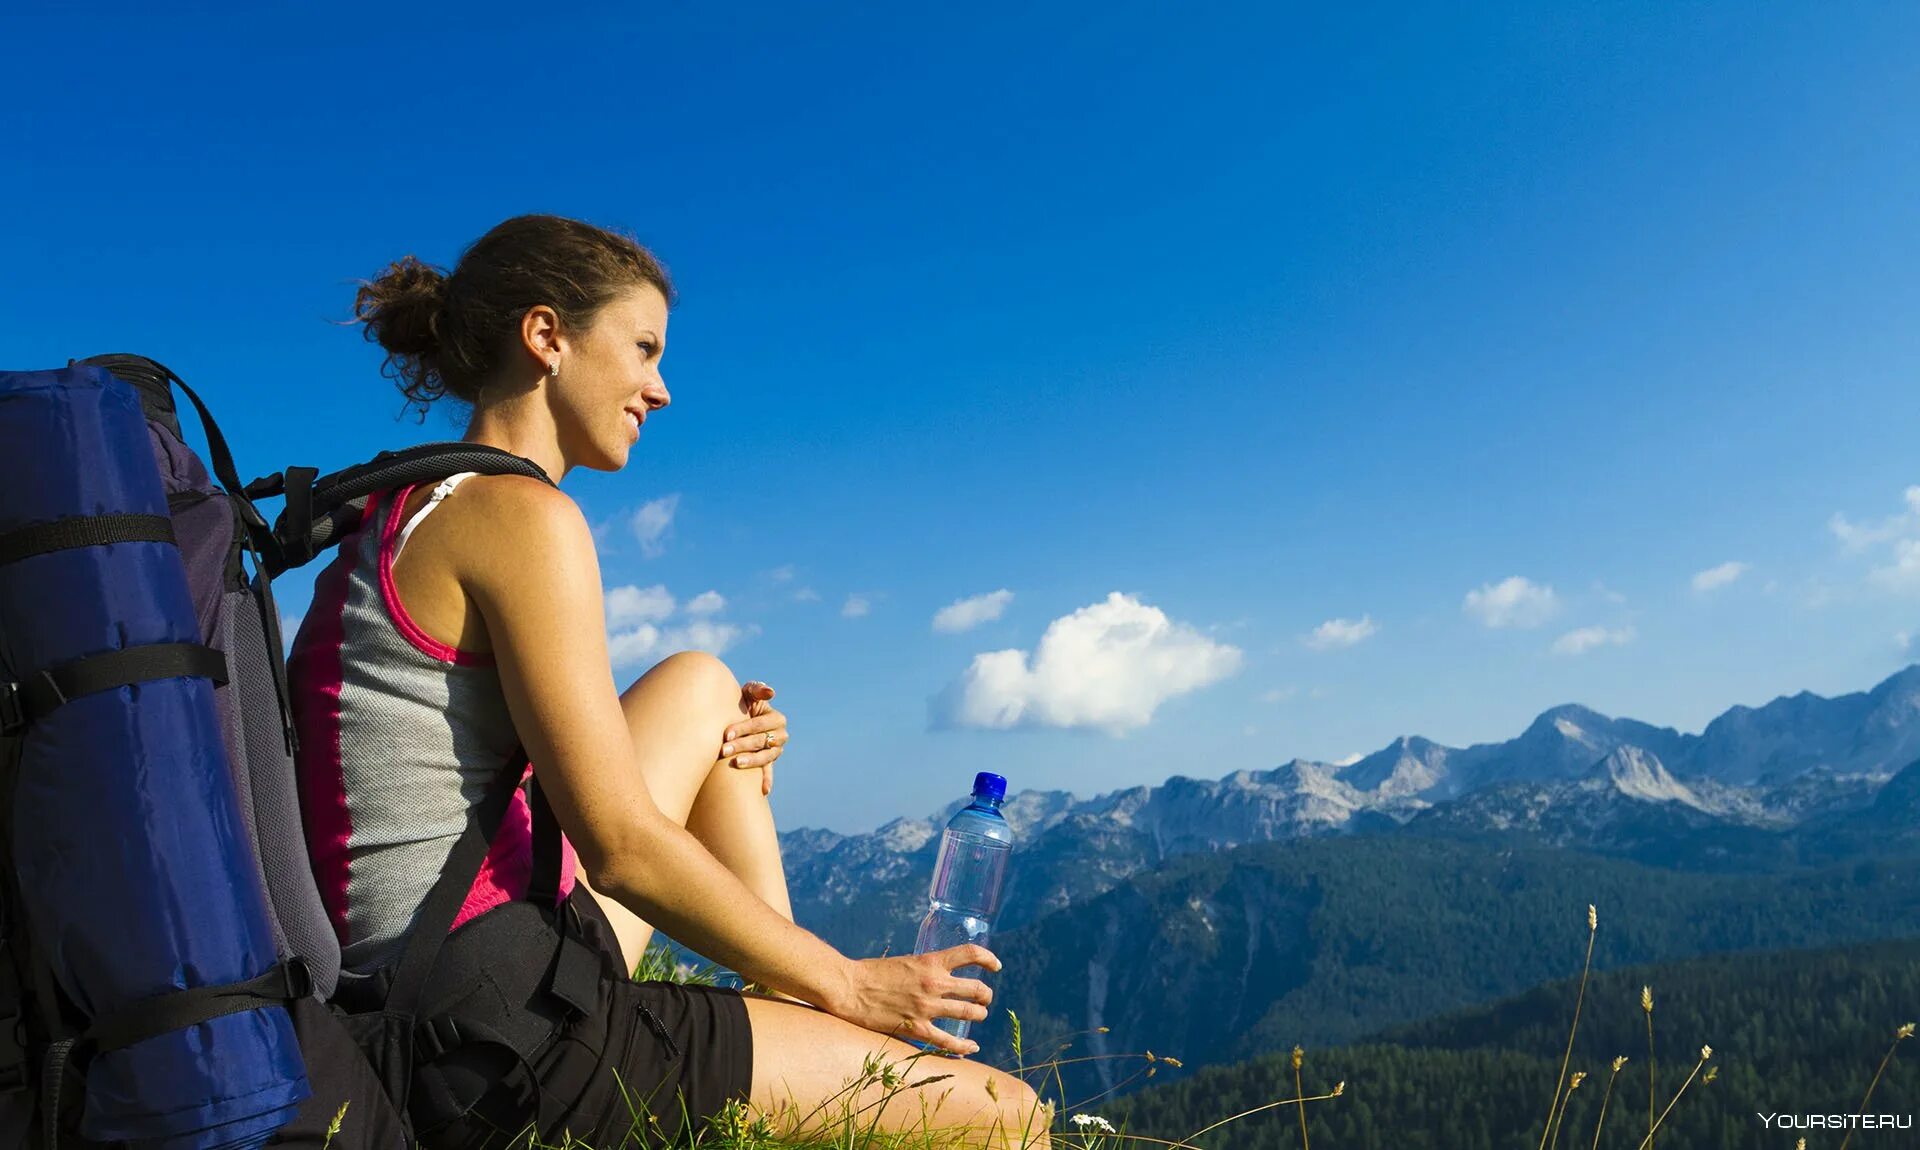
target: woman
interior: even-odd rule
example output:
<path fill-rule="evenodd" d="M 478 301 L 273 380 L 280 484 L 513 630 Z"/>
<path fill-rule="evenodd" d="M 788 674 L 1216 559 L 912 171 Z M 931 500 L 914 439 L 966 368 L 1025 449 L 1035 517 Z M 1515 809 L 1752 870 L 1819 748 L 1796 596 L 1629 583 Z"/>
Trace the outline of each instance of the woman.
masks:
<path fill-rule="evenodd" d="M 611 678 L 600 576 L 590 529 L 579 508 L 554 486 L 521 476 L 456 476 L 433 488 L 400 489 L 371 500 L 361 529 L 319 581 L 290 664 L 303 742 L 300 767 L 310 852 L 350 970 L 389 964 L 485 784 L 524 752 L 565 837 L 560 889 L 574 909 L 612 928 L 599 1004 L 524 1068 L 555 1109 L 534 1109 L 527 1086 L 500 1078 L 466 1117 L 420 1135 L 434 1149 L 499 1144 L 533 1124 L 550 1144 L 567 1132 L 599 1150 L 622 1145 L 634 1121 L 628 1099 L 647 1100 L 644 1134 L 685 1136 L 734 1098 L 790 1130 L 829 1124 L 846 1099 L 834 1100 L 875 1056 L 891 1062 L 916 1055 L 906 1036 L 959 1055 L 977 1051 L 934 1027 L 936 1018 L 985 1019 L 990 989 L 952 971 L 998 960 L 979 946 L 854 962 L 794 924 L 767 794 L 789 732 L 764 683 L 741 684 L 716 657 L 692 651 L 668 656 L 621 693 Z M 661 371 L 672 286 L 660 264 L 633 240 L 566 218 L 526 215 L 500 224 L 468 249 L 449 276 L 407 257 L 359 290 L 355 315 L 389 354 L 386 371 L 421 406 L 447 395 L 473 406 L 465 438 L 535 461 L 556 482 L 577 467 L 613 472 L 624 466 L 645 421 L 670 403 Z M 882 1129 L 957 1128 L 962 1141 L 993 1146 L 1046 1140 L 1035 1093 L 1019 1080 L 976 1062 L 923 1059 L 907 1078 L 947 1077 L 933 1084 L 870 1084 L 852 1105 L 903 1095 L 861 1117 Z M 517 796 L 447 943 L 483 914 L 526 898 L 533 882 L 528 809 Z M 767 996 L 624 979 L 656 925 L 775 993 Z"/>

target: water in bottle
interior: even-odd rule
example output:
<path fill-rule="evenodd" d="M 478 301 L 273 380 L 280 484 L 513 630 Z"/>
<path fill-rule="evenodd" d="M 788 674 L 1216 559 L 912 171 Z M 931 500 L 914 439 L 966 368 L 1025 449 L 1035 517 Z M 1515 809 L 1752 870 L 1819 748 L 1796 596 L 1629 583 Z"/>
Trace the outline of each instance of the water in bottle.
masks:
<path fill-rule="evenodd" d="M 1011 829 L 1000 811 L 1006 792 L 1006 779 L 996 774 L 981 772 L 975 778 L 971 803 L 951 818 L 943 834 L 929 894 L 929 911 L 920 927 L 914 953 L 925 953 L 968 943 L 985 944 L 999 905 L 1013 840 Z M 936 1026 L 958 1038 L 966 1038 L 970 1023 L 966 1020 L 946 1018 L 936 1020 Z M 983 972 L 979 966 L 965 966 L 953 971 L 960 978 L 979 978 Z"/>

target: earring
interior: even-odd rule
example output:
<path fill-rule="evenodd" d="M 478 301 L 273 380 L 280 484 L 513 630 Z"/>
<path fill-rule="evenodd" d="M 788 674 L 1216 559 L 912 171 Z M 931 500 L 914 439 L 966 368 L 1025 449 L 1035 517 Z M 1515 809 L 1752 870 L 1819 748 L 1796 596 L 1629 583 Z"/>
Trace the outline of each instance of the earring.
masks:
<path fill-rule="evenodd" d="M 549 371 L 549 375 L 553 377 L 557 377 L 559 370 L 558 360 L 556 359 L 548 362 Z"/>

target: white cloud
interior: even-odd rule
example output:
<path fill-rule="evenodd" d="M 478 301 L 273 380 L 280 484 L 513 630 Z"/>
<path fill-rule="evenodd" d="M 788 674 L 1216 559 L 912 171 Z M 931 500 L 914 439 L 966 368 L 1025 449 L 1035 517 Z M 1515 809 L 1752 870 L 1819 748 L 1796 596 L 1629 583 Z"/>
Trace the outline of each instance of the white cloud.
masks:
<path fill-rule="evenodd" d="M 935 724 L 984 728 L 1087 728 L 1119 733 L 1148 724 L 1160 704 L 1230 676 L 1241 667 L 1242 651 L 1213 641 L 1190 626 L 1173 622 L 1160 610 L 1115 591 L 1103 601 L 1079 609 L 1050 623 L 1032 655 L 1017 648 L 976 654 L 970 667 L 931 702 Z"/>
<path fill-rule="evenodd" d="M 1595 581 L 1594 586 L 1595 592 L 1608 602 L 1617 605 L 1624 604 L 1627 600 L 1626 595 L 1609 587 L 1603 581 Z"/>
<path fill-rule="evenodd" d="M 747 632 L 739 625 L 708 619 L 694 619 L 680 627 L 669 629 L 667 634 L 674 650 L 701 650 L 718 656 L 731 647 Z"/>
<path fill-rule="evenodd" d="M 657 661 L 656 652 L 662 657 L 671 652 L 663 649 L 662 631 L 653 624 L 643 623 L 633 627 L 609 632 L 608 641 L 610 660 L 613 666 L 622 667 L 645 661 Z"/>
<path fill-rule="evenodd" d="M 734 645 L 746 632 L 738 625 L 704 619 L 695 619 L 677 627 L 662 628 L 646 623 L 608 635 L 610 662 L 617 668 L 658 661 L 677 651 L 700 650 L 718 656 Z"/>
<path fill-rule="evenodd" d="M 871 606 L 869 599 L 864 595 L 853 594 L 848 597 L 841 610 L 842 618 L 858 618 L 870 614 Z"/>
<path fill-rule="evenodd" d="M 609 627 L 619 629 L 640 622 L 663 620 L 671 616 L 676 606 L 674 598 L 663 584 L 642 588 L 635 585 L 624 585 L 606 590 L 605 607 Z"/>
<path fill-rule="evenodd" d="M 1335 618 L 1322 623 L 1303 641 L 1314 650 L 1328 650 L 1352 647 L 1377 633 L 1378 627 L 1367 614 L 1358 620 Z"/>
<path fill-rule="evenodd" d="M 1870 525 L 1855 524 L 1839 513 L 1832 516 L 1828 526 L 1848 554 L 1880 552 L 1883 558 L 1867 572 L 1867 582 L 1888 591 L 1905 594 L 1920 592 L 1920 484 L 1904 489 L 1903 499 L 1907 506 L 1905 511 Z"/>
<path fill-rule="evenodd" d="M 1911 645 L 1913 638 L 1911 633 L 1905 631 L 1895 632 L 1894 639 L 1895 643 L 1902 651 L 1906 651 Z"/>
<path fill-rule="evenodd" d="M 1908 511 L 1890 517 L 1875 525 L 1860 525 L 1852 523 L 1843 514 L 1836 512 L 1829 521 L 1829 529 L 1849 551 L 1857 551 L 1912 535 L 1920 525 L 1920 485 L 1908 486 L 1902 494 Z"/>
<path fill-rule="evenodd" d="M 944 633 L 960 633 L 985 622 L 1000 618 L 1014 593 L 1004 588 L 993 592 L 957 601 L 941 609 L 932 617 L 933 631 Z"/>
<path fill-rule="evenodd" d="M 1920 539 L 1910 538 L 1897 541 L 1893 549 L 1893 562 L 1889 565 L 1882 565 L 1871 570 L 1868 577 L 1871 582 L 1888 590 L 1903 593 L 1920 591 Z"/>
<path fill-rule="evenodd" d="M 792 593 L 792 599 L 797 602 L 815 602 L 820 600 L 819 593 L 810 587 L 802 587 Z"/>
<path fill-rule="evenodd" d="M 772 581 L 782 583 L 790 581 L 795 577 L 795 567 L 789 563 L 771 571 L 767 574 Z"/>
<path fill-rule="evenodd" d="M 1350 766 L 1361 761 L 1364 756 L 1358 752 L 1353 752 L 1342 758 L 1334 761 L 1331 765 L 1338 767 L 1343 767 Z"/>
<path fill-rule="evenodd" d="M 630 514 L 629 524 L 646 557 L 656 557 L 664 551 L 663 537 L 672 524 L 680 496 L 676 493 L 646 503 Z"/>
<path fill-rule="evenodd" d="M 1600 626 L 1591 626 L 1566 632 L 1553 643 L 1552 650 L 1555 654 L 1578 656 L 1600 646 L 1626 644 L 1635 637 L 1635 631 L 1631 626 L 1613 629 Z"/>
<path fill-rule="evenodd" d="M 1290 700 L 1298 694 L 1298 688 L 1290 685 L 1285 687 L 1270 689 L 1261 695 L 1262 701 L 1269 703 L 1278 703 Z"/>
<path fill-rule="evenodd" d="M 713 618 L 727 605 L 718 591 L 705 591 L 680 607 L 664 584 L 647 587 L 624 585 L 606 590 L 607 638 L 610 660 L 616 669 L 655 662 L 676 651 L 701 650 L 718 656 L 754 629 Z M 678 610 L 682 618 L 669 625 Z"/>
<path fill-rule="evenodd" d="M 1529 628 L 1541 625 L 1554 615 L 1558 608 L 1558 600 L 1551 587 L 1536 584 L 1521 576 L 1512 576 L 1496 584 L 1488 584 L 1467 593 L 1462 608 L 1490 628 L 1512 627 Z"/>
<path fill-rule="evenodd" d="M 1735 561 L 1731 561 L 1697 573 L 1692 578 L 1692 588 L 1698 592 L 1708 592 L 1730 584 L 1740 578 L 1749 568 L 1746 563 Z"/>

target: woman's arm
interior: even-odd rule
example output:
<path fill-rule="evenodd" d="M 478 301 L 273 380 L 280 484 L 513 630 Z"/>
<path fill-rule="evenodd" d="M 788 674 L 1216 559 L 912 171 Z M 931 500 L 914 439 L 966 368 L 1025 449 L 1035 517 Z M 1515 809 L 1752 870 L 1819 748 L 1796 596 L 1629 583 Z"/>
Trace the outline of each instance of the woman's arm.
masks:
<path fill-rule="evenodd" d="M 600 573 L 589 527 L 571 498 L 535 480 L 504 476 L 477 479 L 463 523 L 486 526 L 451 543 L 456 572 L 485 622 L 514 724 L 558 819 L 600 889 L 665 931 L 752 979 L 873 1029 L 900 1034 L 902 1019 L 915 1024 L 906 1032 L 939 1041 L 927 1020 L 939 1016 L 983 1018 L 990 993 L 978 980 L 952 978 L 952 968 L 973 962 L 997 969 L 997 960 L 977 946 L 937 954 L 855 962 L 765 905 L 689 833 L 659 811 L 635 766 L 632 740 L 611 674 Z"/>

